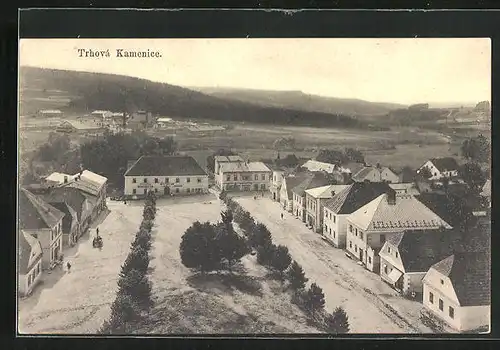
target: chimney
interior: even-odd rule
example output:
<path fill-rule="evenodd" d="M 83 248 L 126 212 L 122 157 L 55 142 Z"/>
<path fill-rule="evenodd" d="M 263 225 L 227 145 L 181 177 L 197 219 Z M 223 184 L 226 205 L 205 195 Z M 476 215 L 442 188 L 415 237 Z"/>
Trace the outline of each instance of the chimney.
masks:
<path fill-rule="evenodd" d="M 68 183 L 68 176 L 64 176 L 64 183 Z"/>
<path fill-rule="evenodd" d="M 395 205 L 396 203 L 396 195 L 395 191 L 389 191 L 387 194 L 387 203 L 390 205 Z"/>

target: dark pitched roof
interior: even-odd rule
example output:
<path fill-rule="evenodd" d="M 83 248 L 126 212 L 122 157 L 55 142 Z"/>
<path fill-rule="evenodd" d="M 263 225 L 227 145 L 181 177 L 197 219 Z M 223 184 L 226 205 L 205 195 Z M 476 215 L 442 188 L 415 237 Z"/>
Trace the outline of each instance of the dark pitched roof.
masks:
<path fill-rule="evenodd" d="M 288 199 L 292 199 L 293 189 L 301 183 L 307 178 L 312 176 L 311 174 L 304 172 L 300 173 L 298 173 L 292 176 L 289 176 L 285 178 L 286 183 L 287 187 L 286 186 Z"/>
<path fill-rule="evenodd" d="M 350 214 L 357 210 L 381 195 L 385 193 L 396 193 L 387 183 L 373 183 L 355 182 L 340 192 L 324 204 L 327 207 L 337 214 Z"/>
<path fill-rule="evenodd" d="M 395 244 L 398 248 L 400 256 L 402 260 L 404 268 L 406 272 L 426 272 L 433 265 L 461 248 L 461 236 L 459 232 L 451 230 L 407 230 L 400 234 L 400 240 L 398 244 Z"/>
<path fill-rule="evenodd" d="M 64 213 L 50 205 L 24 188 L 19 190 L 19 202 L 18 206 L 19 210 L 19 225 L 20 229 L 32 230 L 48 228 L 51 228 L 57 224 L 63 217 Z"/>
<path fill-rule="evenodd" d="M 41 196 L 44 201 L 51 204 L 56 203 L 67 203 L 77 214 L 78 220 L 80 220 L 82 215 L 83 207 L 86 197 L 82 192 L 75 188 L 69 187 L 54 187 L 50 188 L 44 187 L 46 188 L 29 188 L 30 192 L 35 194 Z"/>
<path fill-rule="evenodd" d="M 433 268 L 444 275 L 449 277 L 453 285 L 456 294 L 461 306 L 470 306 L 491 305 L 491 276 L 490 272 L 491 266 L 491 262 L 490 255 L 483 252 L 465 252 L 463 253 L 455 253 L 435 264 Z"/>
<path fill-rule="evenodd" d="M 196 161 L 193 157 L 187 156 L 142 156 L 136 163 L 129 168 L 125 174 L 125 176 L 167 176 L 206 175 L 206 173 Z"/>
<path fill-rule="evenodd" d="M 447 171 L 458 170 L 459 166 L 455 158 L 449 157 L 445 157 L 443 158 L 432 158 L 431 161 L 434 165 L 439 171 Z"/>
<path fill-rule="evenodd" d="M 431 192 L 427 193 L 422 193 L 419 195 L 415 196 L 418 200 L 453 227 L 460 226 L 464 224 L 468 226 L 475 224 L 471 209 L 463 199 L 457 196 L 450 194 L 442 194 L 440 193 Z"/>
<path fill-rule="evenodd" d="M 312 176 L 307 178 L 294 188 L 293 188 L 292 192 L 298 195 L 303 196 L 305 195 L 305 190 L 318 187 L 325 186 L 330 184 L 330 182 L 326 174 L 319 172 L 315 172 Z"/>

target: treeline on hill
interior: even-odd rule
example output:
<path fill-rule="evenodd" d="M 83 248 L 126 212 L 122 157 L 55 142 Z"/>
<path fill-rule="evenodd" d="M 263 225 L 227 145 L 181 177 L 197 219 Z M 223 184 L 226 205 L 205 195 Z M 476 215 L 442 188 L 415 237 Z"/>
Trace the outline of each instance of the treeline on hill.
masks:
<path fill-rule="evenodd" d="M 148 312 L 153 305 L 152 294 L 152 284 L 149 279 L 148 272 L 150 260 L 149 254 L 151 249 L 152 241 L 152 230 L 157 209 L 156 206 L 156 199 L 154 194 L 151 190 L 147 195 L 144 206 L 143 215 L 143 220 L 136 235 L 135 239 L 131 244 L 131 249 L 121 269 L 118 280 L 118 290 L 114 301 L 111 306 L 111 314 L 108 320 L 104 322 L 98 334 L 131 334 L 138 330 L 138 324 L 147 317 Z"/>
<path fill-rule="evenodd" d="M 144 109 L 156 114 L 183 117 L 195 119 L 207 119 L 264 123 L 281 125 L 324 126 L 354 128 L 369 128 L 368 124 L 346 115 L 261 106 L 243 102 L 218 98 L 176 86 L 130 77 L 106 74 L 43 69 L 28 67 L 21 67 L 21 88 L 27 88 L 34 87 L 45 90 L 54 89 L 65 91 L 71 95 L 81 96 L 71 101 L 68 107 L 73 110 L 79 110 L 90 111 L 96 109 L 101 109 L 119 111 L 133 111 L 137 109 Z"/>
<path fill-rule="evenodd" d="M 106 133 L 103 138 L 91 141 L 82 145 L 80 151 L 82 163 L 84 168 L 105 176 L 113 187 L 118 189 L 122 189 L 124 185 L 124 174 L 128 167 L 128 162 L 137 160 L 140 156 L 147 155 L 173 155 L 176 149 L 176 144 L 172 137 L 158 138 L 150 136 L 142 132 L 137 132 L 130 134 L 120 133 L 116 134 Z"/>

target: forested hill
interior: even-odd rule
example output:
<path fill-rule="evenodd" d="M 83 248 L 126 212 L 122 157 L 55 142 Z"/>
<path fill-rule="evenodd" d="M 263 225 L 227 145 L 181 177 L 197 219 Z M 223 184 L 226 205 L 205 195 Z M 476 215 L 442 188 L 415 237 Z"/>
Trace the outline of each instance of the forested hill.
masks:
<path fill-rule="evenodd" d="M 227 88 L 193 87 L 192 89 L 213 96 L 221 98 L 229 99 L 271 107 L 290 108 L 300 110 L 325 113 L 350 115 L 358 117 L 363 117 L 384 116 L 391 111 L 396 109 L 405 108 L 407 106 L 390 103 L 371 102 L 358 99 L 345 99 L 307 94 L 301 91 L 272 91 L 251 89 Z"/>
<path fill-rule="evenodd" d="M 35 68 L 31 67 L 20 67 L 20 83 L 22 101 L 29 101 L 31 96 L 39 99 L 46 98 L 47 92 L 55 92 L 71 97 L 68 103 L 60 109 L 70 109 L 76 111 L 88 111 L 99 109 L 118 111 L 128 111 L 143 109 L 159 115 L 200 119 L 226 120 L 265 123 L 314 126 L 351 127 L 366 127 L 365 123 L 347 115 L 331 113 L 326 113 L 259 105 L 235 100 L 211 96 L 181 87 L 125 76 L 105 74 Z"/>

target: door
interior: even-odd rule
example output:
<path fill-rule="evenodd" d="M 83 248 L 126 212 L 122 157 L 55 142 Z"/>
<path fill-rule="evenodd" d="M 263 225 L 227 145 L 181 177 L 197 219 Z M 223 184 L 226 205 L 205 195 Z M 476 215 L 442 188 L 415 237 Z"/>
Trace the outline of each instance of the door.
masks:
<path fill-rule="evenodd" d="M 360 253 L 360 257 L 359 257 L 361 262 L 364 262 L 363 257 L 364 259 L 364 254 L 362 253 L 364 253 L 360 248 L 359 253 Z"/>
<path fill-rule="evenodd" d="M 167 186 L 165 186 L 164 189 L 164 195 L 168 196 L 169 194 L 170 196 L 170 188 Z"/>

